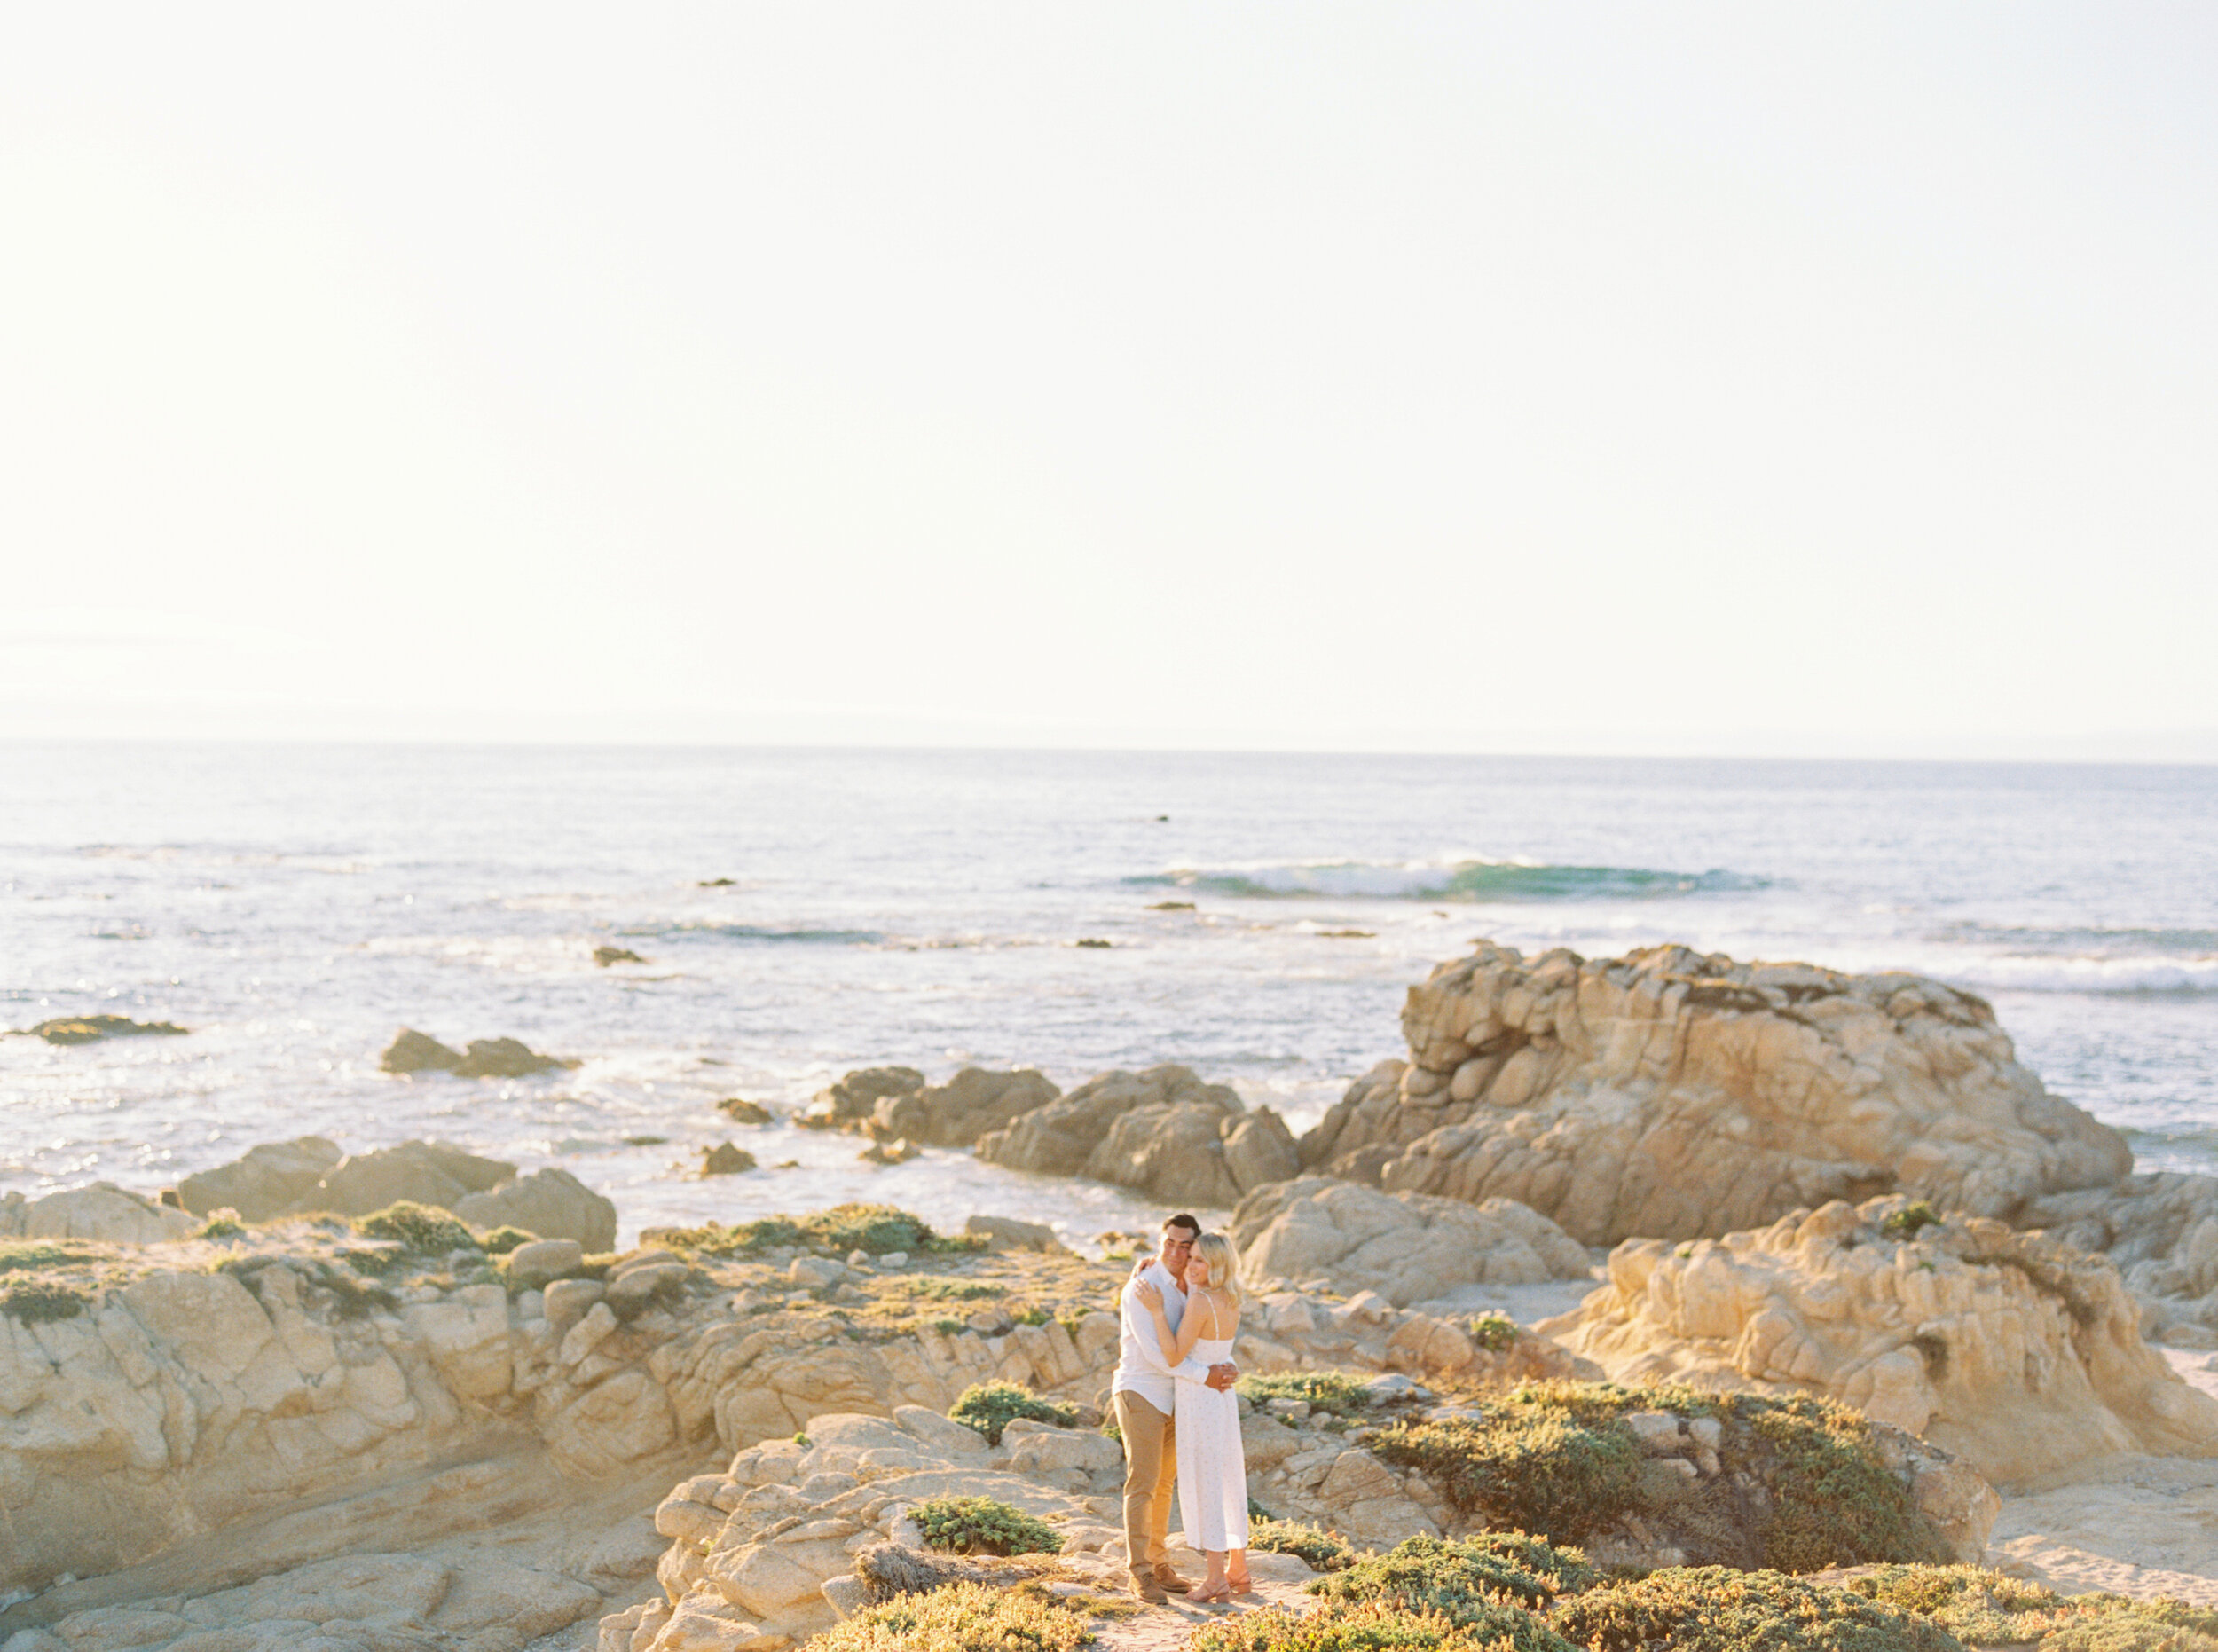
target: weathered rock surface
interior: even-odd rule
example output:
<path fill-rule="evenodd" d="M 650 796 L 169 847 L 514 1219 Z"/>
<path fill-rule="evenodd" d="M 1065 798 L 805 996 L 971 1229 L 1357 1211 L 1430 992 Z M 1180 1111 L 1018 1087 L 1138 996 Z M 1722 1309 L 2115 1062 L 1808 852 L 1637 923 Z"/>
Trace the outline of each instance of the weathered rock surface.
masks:
<path fill-rule="evenodd" d="M 2043 1194 L 2114 1184 L 2131 1166 L 2123 1138 L 2041 1088 L 1981 1000 L 1908 974 L 1850 975 L 1798 964 L 1746 964 L 1667 946 L 1593 962 L 1561 948 L 1529 961 L 1514 949 L 1483 943 L 1473 956 L 1442 965 L 1410 993 L 1402 1018 L 1412 1059 L 1374 1067 L 1302 1143 L 1303 1167 L 1386 1187 L 1462 1198 L 1511 1197 L 1553 1218 L 1582 1242 L 1711 1236 L 1768 1222 L 1792 1209 L 1899 1190 L 1979 1215 L 2009 1219 Z"/>
<path fill-rule="evenodd" d="M 38 1037 L 51 1044 L 70 1045 L 90 1042 L 107 1038 L 147 1035 L 186 1035 L 188 1029 L 169 1022 L 142 1023 L 127 1017 L 98 1014 L 90 1016 L 54 1018 L 24 1030 L 24 1035 Z"/>
<path fill-rule="evenodd" d="M 2140 1336 L 2137 1307 L 2113 1264 L 2038 1234 L 2018 1233 L 1991 1219 L 1959 1216 L 1896 1237 L 1907 1200 L 1895 1197 L 1790 1215 L 1766 1228 L 1687 1244 L 1632 1239 L 1611 1253 L 1608 1283 L 1577 1310 L 1540 1327 L 1622 1381 L 1824 1394 L 1946 1448 L 1997 1483 L 2017 1482 L 2115 1452 L 2218 1456 L 2218 1402 L 2187 1386 Z"/>
<path fill-rule="evenodd" d="M 2177 1345 L 2218 1349 L 2218 1176 L 2179 1173 L 2135 1174 L 2111 1187 L 2046 1195 L 2031 1202 L 2017 1216 L 2018 1225 L 2046 1230 L 2056 1238 L 2080 1249 L 2104 1253 L 2123 1270 L 2128 1286 L 2152 1311 L 2150 1330 Z"/>
<path fill-rule="evenodd" d="M 301 1206 L 345 1156 L 335 1144 L 319 1137 L 303 1137 L 289 1142 L 258 1145 L 233 1163 L 186 1176 L 177 1184 L 177 1198 L 184 1210 L 203 1215 L 219 1208 L 231 1208 L 248 1222 L 264 1222 Z"/>
<path fill-rule="evenodd" d="M 942 1085 L 926 1085 L 883 1095 L 874 1103 L 871 1118 L 874 1133 L 946 1147 L 969 1147 L 988 1132 L 1005 1128 L 1025 1114 L 1061 1097 L 1059 1088 L 1034 1069 L 996 1071 L 966 1066 Z"/>
<path fill-rule="evenodd" d="M 1552 1222 L 1511 1200 L 1490 1199 L 1478 1205 L 1412 1192 L 1388 1194 L 1355 1184 L 1305 1176 L 1260 1188 L 1243 1199 L 1233 1213 L 1231 1231 L 1251 1282 L 1304 1282 L 1322 1278 L 1344 1293 L 1372 1290 L 1398 1307 L 1443 1296 L 1467 1284 L 1514 1285 L 1585 1278 L 1591 1269 L 1587 1251 Z"/>
<path fill-rule="evenodd" d="M 460 1219 L 483 1229 L 511 1224 L 546 1239 L 576 1239 L 589 1253 L 606 1253 L 614 1247 L 617 1215 L 613 1202 L 586 1187 L 567 1170 L 550 1167 L 528 1176 L 506 1179 L 486 1191 L 468 1193 L 448 1206 Z"/>
<path fill-rule="evenodd" d="M 460 1063 L 452 1069 L 459 1077 L 521 1077 L 570 1066 L 578 1064 L 534 1051 L 518 1039 L 505 1037 L 471 1041 Z"/>
<path fill-rule="evenodd" d="M 404 1074 L 424 1071 L 453 1071 L 463 1062 L 462 1053 L 417 1030 L 404 1026 L 379 1058 L 382 1071 Z"/>
<path fill-rule="evenodd" d="M 12 1192 L 0 1202 L 0 1237 L 87 1240 L 133 1245 L 165 1242 L 189 1237 L 200 1224 L 184 1212 L 103 1182 L 28 1200 Z"/>
<path fill-rule="evenodd" d="M 852 1070 L 836 1083 L 820 1091 L 797 1121 L 810 1129 L 857 1129 L 866 1127 L 880 1100 L 913 1092 L 924 1085 L 924 1074 L 916 1069 L 902 1066 Z"/>
<path fill-rule="evenodd" d="M 1161 1066 L 1137 1074 L 1117 1070 L 1098 1075 L 1058 1099 L 1032 1110 L 978 1142 L 979 1156 L 1011 1168 L 1050 1175 L 1081 1176 L 1128 1186 L 1168 1202 L 1220 1208 L 1231 1206 L 1247 1191 L 1293 1176 L 1300 1166 L 1291 1134 L 1275 1112 L 1265 1106 L 1249 1113 L 1231 1086 L 1206 1083 L 1184 1066 Z"/>
<path fill-rule="evenodd" d="M 394 1147 L 349 1155 L 330 1169 L 293 1208 L 328 1210 L 344 1215 L 365 1215 L 403 1200 L 452 1210 L 468 1194 L 486 1192 L 516 1176 L 515 1165 L 485 1158 L 448 1144 L 412 1140 Z"/>

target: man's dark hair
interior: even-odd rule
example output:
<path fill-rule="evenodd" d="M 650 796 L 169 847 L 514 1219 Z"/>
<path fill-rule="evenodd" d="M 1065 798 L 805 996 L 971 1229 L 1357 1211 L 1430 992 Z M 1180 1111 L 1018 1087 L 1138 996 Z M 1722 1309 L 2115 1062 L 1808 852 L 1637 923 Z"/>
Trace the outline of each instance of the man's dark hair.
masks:
<path fill-rule="evenodd" d="M 1203 1230 L 1198 1219 L 1190 1214 L 1181 1213 L 1169 1216 L 1161 1225 L 1166 1232 L 1174 1228 L 1184 1229 L 1198 1238 Z"/>

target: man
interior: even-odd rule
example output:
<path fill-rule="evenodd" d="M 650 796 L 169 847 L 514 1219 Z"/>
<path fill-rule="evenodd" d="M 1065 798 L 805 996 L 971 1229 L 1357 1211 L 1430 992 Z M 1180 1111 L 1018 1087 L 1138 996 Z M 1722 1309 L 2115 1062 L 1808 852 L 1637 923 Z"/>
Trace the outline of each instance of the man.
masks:
<path fill-rule="evenodd" d="M 1122 1508 L 1128 1559 L 1137 1593 L 1145 1601 L 1162 1604 L 1169 1593 L 1185 1593 L 1190 1587 L 1168 1565 L 1166 1539 L 1176 1467 L 1175 1429 L 1176 1376 L 1159 1340 L 1152 1314 L 1133 1301 L 1130 1285 L 1144 1278 L 1162 1294 L 1164 1317 L 1176 1333 L 1186 1302 L 1184 1272 L 1201 1229 L 1197 1218 L 1181 1212 L 1165 1221 L 1160 1254 L 1133 1275 L 1121 1295 L 1121 1342 L 1111 1392 L 1128 1465 Z M 1224 1363 L 1205 1368 L 1207 1386 L 1220 1390 L 1231 1387 L 1239 1375 L 1236 1365 Z M 1176 1369 L 1195 1381 L 1204 1380 L 1205 1367 L 1190 1358 Z"/>

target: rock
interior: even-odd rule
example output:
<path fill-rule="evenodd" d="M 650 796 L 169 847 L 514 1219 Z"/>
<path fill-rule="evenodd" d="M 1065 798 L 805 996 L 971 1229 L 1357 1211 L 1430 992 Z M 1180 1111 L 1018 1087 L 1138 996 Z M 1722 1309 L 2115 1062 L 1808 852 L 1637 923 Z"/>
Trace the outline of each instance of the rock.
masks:
<path fill-rule="evenodd" d="M 893 1165 L 904 1163 L 921 1156 L 922 1149 L 911 1141 L 898 1139 L 876 1142 L 857 1154 L 858 1160 L 881 1165 Z"/>
<path fill-rule="evenodd" d="M 983 1458 L 988 1449 L 979 1433 L 923 1405 L 907 1404 L 895 1407 L 893 1415 L 895 1424 L 935 1456 L 958 1461 L 973 1457 Z"/>
<path fill-rule="evenodd" d="M 884 1098 L 905 1094 L 920 1089 L 924 1082 L 922 1072 L 904 1066 L 852 1070 L 838 1082 L 819 1092 L 800 1121 L 812 1128 L 857 1129 L 873 1119 L 877 1103 Z"/>
<path fill-rule="evenodd" d="M 126 1244 L 151 1244 L 191 1238 L 200 1224 L 185 1213 L 102 1182 L 29 1200 L 24 1208 L 21 1233 L 30 1239 L 69 1239 Z"/>
<path fill-rule="evenodd" d="M 775 1116 L 769 1109 L 758 1103 L 740 1097 L 728 1097 L 718 1103 L 718 1109 L 737 1124 L 758 1126 L 767 1125 L 775 1122 Z"/>
<path fill-rule="evenodd" d="M 342 1161 L 343 1155 L 334 1144 L 319 1137 L 303 1137 L 288 1142 L 257 1145 L 232 1163 L 184 1177 L 177 1184 L 178 1200 L 185 1210 L 202 1216 L 223 1206 L 235 1209 L 244 1221 L 263 1223 L 296 1208 L 315 1191 L 321 1179 Z"/>
<path fill-rule="evenodd" d="M 2017 1058 L 1984 1001 L 1908 974 L 1850 975 L 1804 964 L 1750 964 L 1665 946 L 1593 963 L 1561 948 L 1533 959 L 1485 942 L 1473 956 L 1440 966 L 1410 994 L 1402 1017 L 1412 1061 L 1384 1064 L 1359 1081 L 1300 1145 L 1304 1168 L 1385 1186 L 1475 1201 L 1494 1195 L 1525 1202 L 1587 1244 L 1637 1235 L 1684 1239 L 1756 1226 L 1795 1208 L 1898 1190 L 1976 1215 L 2005 1218 L 2041 1195 L 2116 1183 L 2131 1163 L 2119 1134 L 2048 1092 Z"/>
<path fill-rule="evenodd" d="M 453 1071 L 461 1077 L 482 1078 L 488 1077 L 508 1078 L 526 1076 L 574 1064 L 532 1051 L 520 1041 L 507 1036 L 484 1040 L 474 1040 Z"/>
<path fill-rule="evenodd" d="M 600 1281 L 589 1279 L 562 1279 L 549 1284 L 545 1290 L 543 1310 L 547 1321 L 559 1339 L 602 1300 L 607 1287 Z"/>
<path fill-rule="evenodd" d="M 1036 1107 L 979 1140 L 977 1153 L 991 1162 L 1049 1175 L 1081 1176 L 1132 1187 L 1164 1202 L 1227 1208 L 1256 1184 L 1242 1184 L 1239 1176 L 1290 1173 L 1296 1168 L 1292 1137 L 1277 1114 L 1266 1106 L 1249 1115 L 1231 1086 L 1207 1084 L 1185 1066 L 1162 1066 L 1137 1074 L 1117 1070 L 1099 1075 L 1058 1099 Z"/>
<path fill-rule="evenodd" d="M 1010 1472 L 1043 1477 L 1072 1469 L 1101 1484 L 1122 1483 L 1123 1455 L 1121 1444 L 1093 1430 L 1058 1428 L 1019 1419 L 1008 1423 L 1003 1440 Z"/>
<path fill-rule="evenodd" d="M 1004 1128 L 1026 1113 L 1058 1098 L 1061 1093 L 1057 1086 L 1036 1070 L 995 1071 L 966 1066 L 944 1084 L 915 1088 L 884 1095 L 874 1104 L 872 1118 L 876 1132 L 944 1147 L 970 1147 L 987 1133 Z"/>
<path fill-rule="evenodd" d="M 1585 1277 L 1590 1268 L 1586 1250 L 1546 1218 L 1509 1200 L 1490 1199 L 1477 1205 L 1411 1192 L 1390 1194 L 1349 1183 L 1307 1176 L 1263 1187 L 1239 1201 L 1230 1228 L 1251 1281 L 1329 1278 L 1342 1292 L 1373 1291 L 1396 1306 L 1441 1297 L 1467 1284 L 1514 1285 Z"/>
<path fill-rule="evenodd" d="M 404 1027 L 380 1058 L 380 1067 L 388 1073 L 405 1074 L 433 1070 L 453 1071 L 464 1059 L 462 1053 L 414 1029 Z"/>
<path fill-rule="evenodd" d="M 141 1023 L 126 1017 L 102 1014 L 80 1017 L 67 1017 L 45 1020 L 26 1030 L 26 1035 L 36 1036 L 53 1045 L 75 1045 L 107 1038 L 147 1035 L 185 1035 L 189 1029 L 169 1022 Z"/>
<path fill-rule="evenodd" d="M 449 1207 L 459 1218 L 483 1230 L 509 1224 L 547 1238 L 575 1239 L 588 1254 L 606 1253 L 614 1247 L 617 1215 L 612 1201 L 589 1189 L 566 1170 L 551 1168 L 504 1182 L 489 1192 L 470 1193 Z"/>
<path fill-rule="evenodd" d="M 739 1148 L 728 1140 L 714 1147 L 702 1149 L 703 1160 L 700 1174 L 704 1177 L 741 1173 L 754 1169 L 757 1162 L 753 1155 Z"/>
<path fill-rule="evenodd" d="M 2189 1387 L 2139 1334 L 2137 1309 L 2113 1264 L 2037 1234 L 2017 1233 L 1987 1218 L 1954 1216 L 1903 1238 L 1887 1230 L 1909 1202 L 1896 1197 L 1791 1215 L 1765 1229 L 1686 1244 L 1632 1239 L 1611 1253 L 1608 1284 L 1574 1312 L 1538 1327 L 1626 1383 L 1685 1382 L 1698 1388 L 1824 1394 L 1947 1449 L 1993 1482 L 2016 1482 L 2120 1451 L 2218 1457 L 2218 1401 Z"/>
<path fill-rule="evenodd" d="M 1051 1226 L 1003 1216 L 972 1215 L 966 1219 L 964 1231 L 967 1236 L 986 1238 L 992 1251 L 1026 1250 L 1053 1253 L 1065 1249 Z"/>
<path fill-rule="evenodd" d="M 510 1282 L 521 1289 L 541 1288 L 577 1272 L 583 1264 L 583 1248 L 578 1240 L 566 1239 L 539 1239 L 516 1247 L 508 1254 L 506 1269 Z"/>
<path fill-rule="evenodd" d="M 594 959 L 597 966 L 605 968 L 621 963 L 645 964 L 649 961 L 629 948 L 610 945 L 602 945 L 594 949 Z"/>
<path fill-rule="evenodd" d="M 295 1208 L 328 1210 L 349 1217 L 366 1215 L 404 1200 L 454 1211 L 465 1195 L 492 1186 L 515 1174 L 514 1165 L 477 1156 L 451 1145 L 412 1140 L 392 1148 L 350 1155 L 334 1166 Z M 545 1231 L 525 1223 L 517 1223 L 546 1237 Z"/>

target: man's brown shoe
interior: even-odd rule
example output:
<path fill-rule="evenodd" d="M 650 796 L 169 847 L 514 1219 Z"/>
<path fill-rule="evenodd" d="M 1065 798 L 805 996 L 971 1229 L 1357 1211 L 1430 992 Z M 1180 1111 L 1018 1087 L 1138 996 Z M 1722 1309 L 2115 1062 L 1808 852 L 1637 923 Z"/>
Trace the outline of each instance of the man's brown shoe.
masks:
<path fill-rule="evenodd" d="M 1150 1573 L 1136 1571 L 1131 1574 L 1134 1590 L 1144 1602 L 1157 1604 L 1168 1603 L 1168 1596 L 1164 1587 Z"/>
<path fill-rule="evenodd" d="M 1168 1593 L 1184 1595 L 1191 1592 L 1192 1586 L 1184 1579 L 1168 1564 L 1161 1564 L 1153 1569 L 1152 1580 Z"/>

